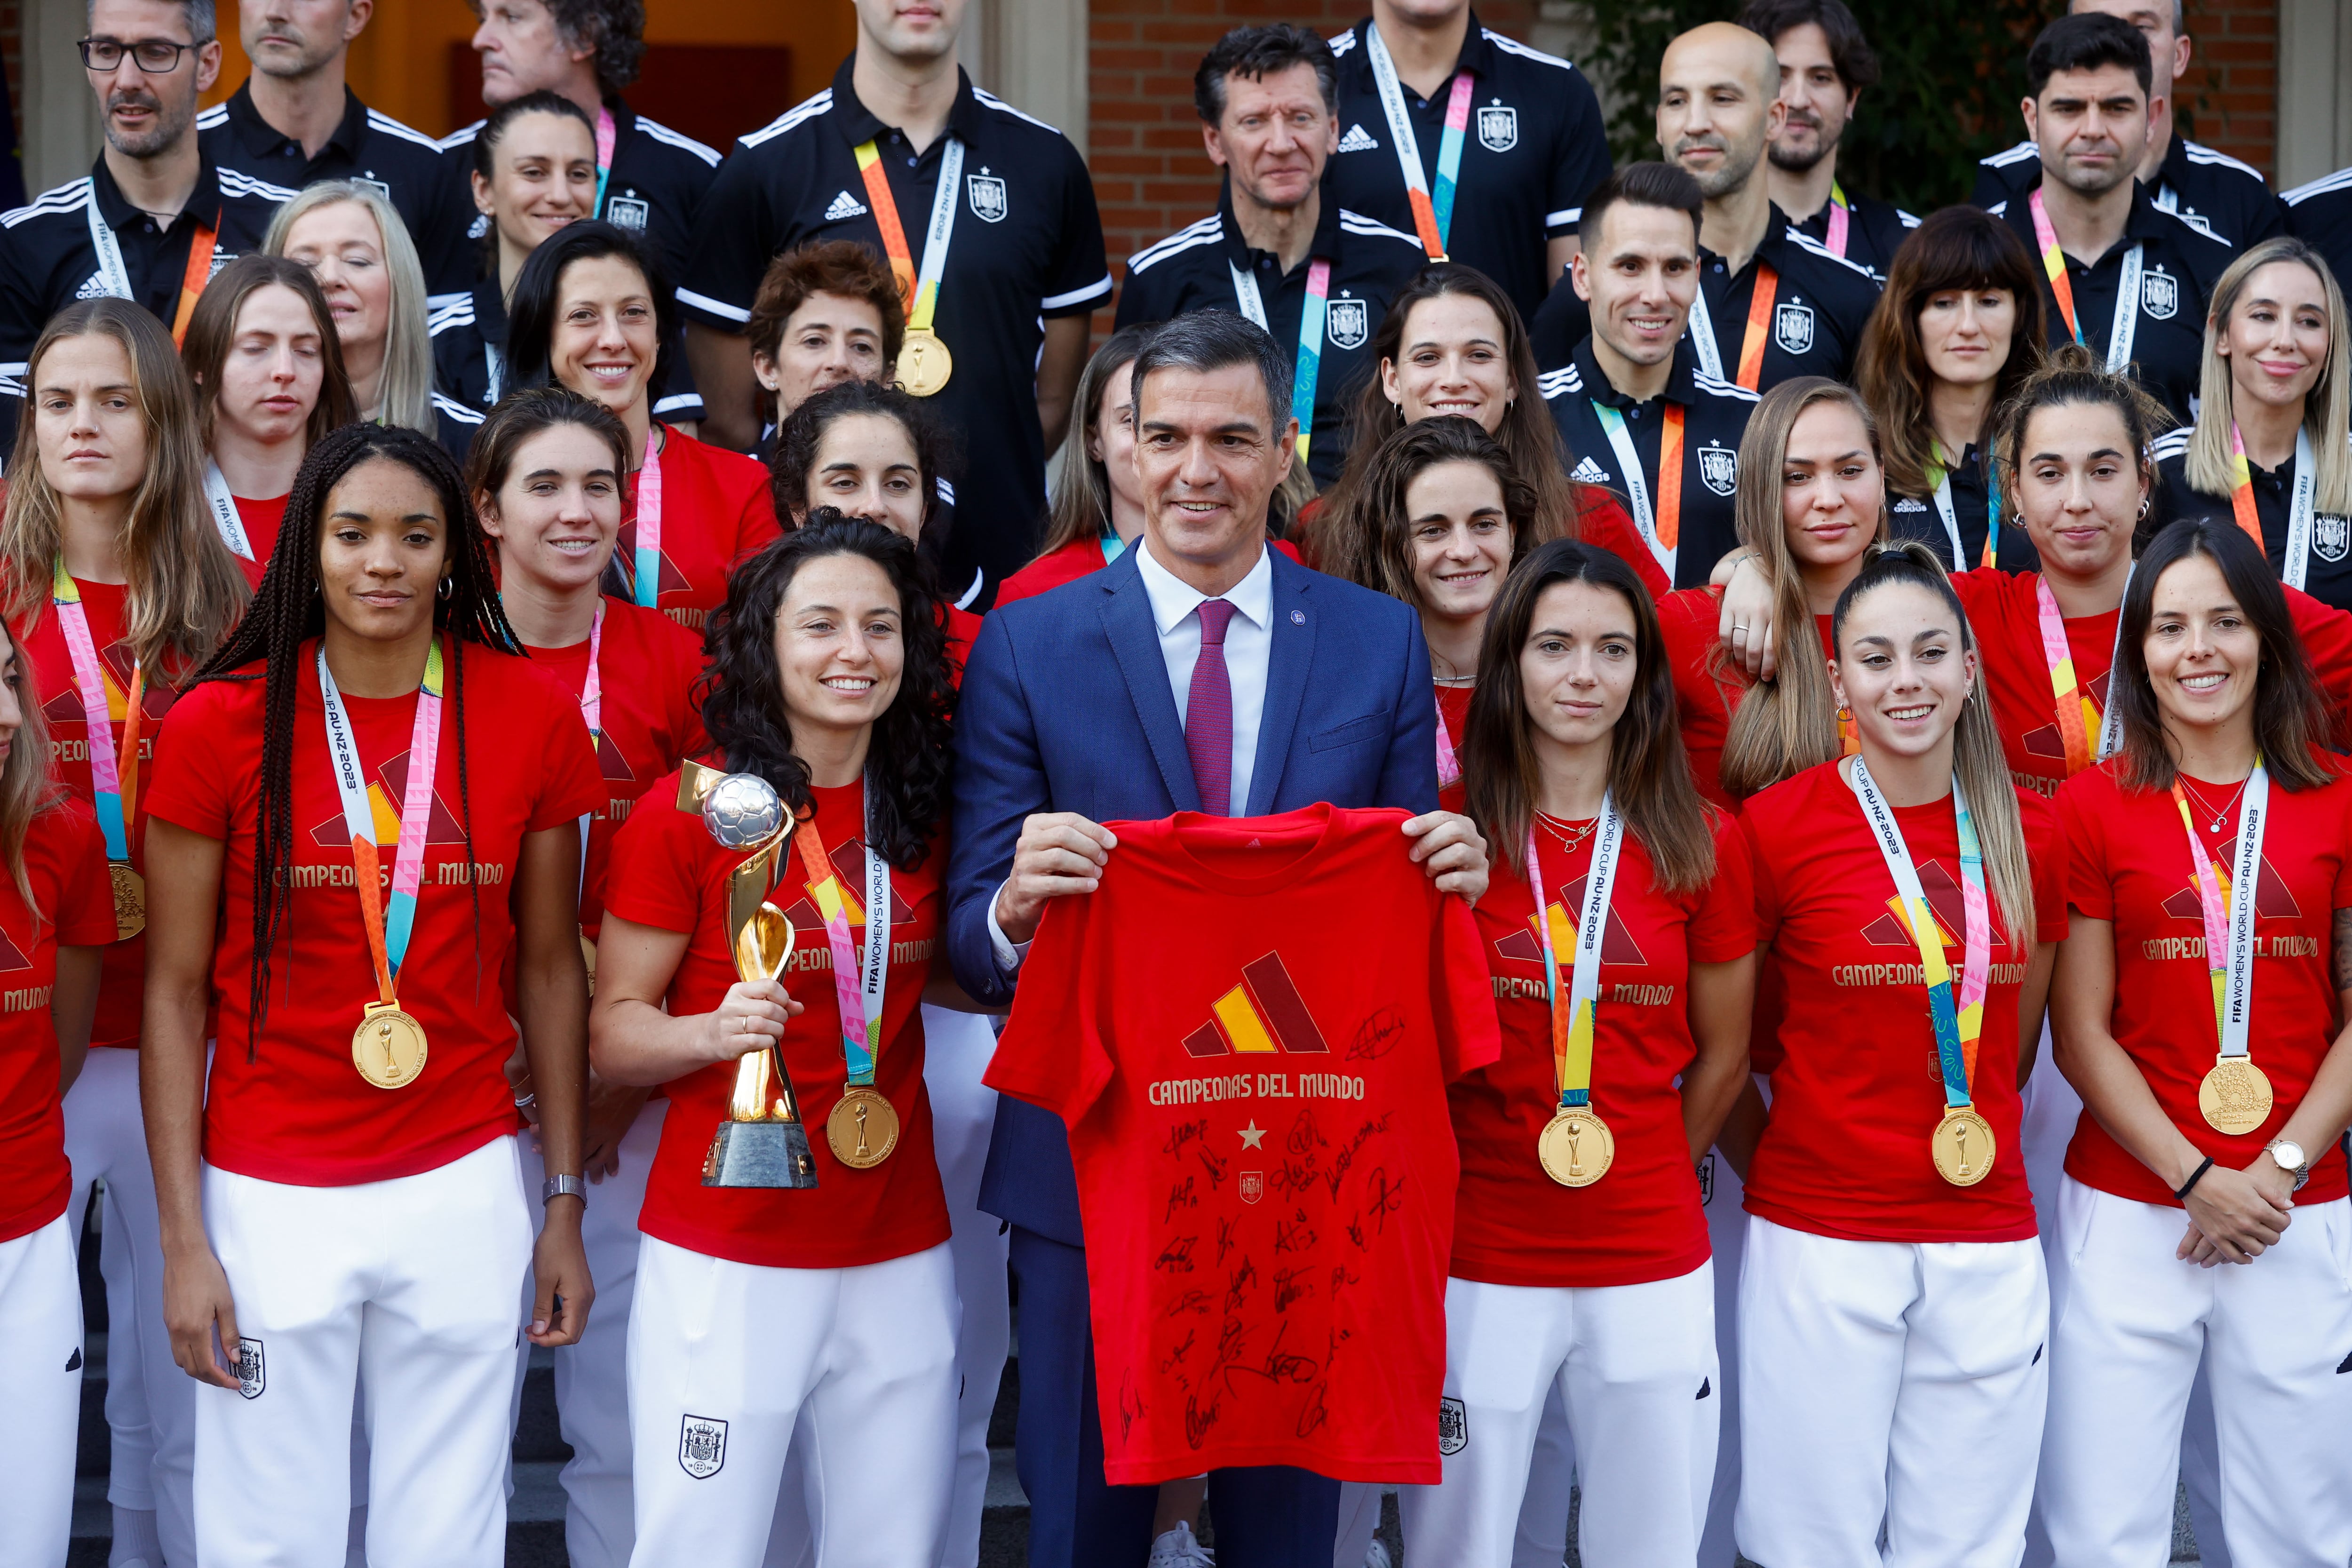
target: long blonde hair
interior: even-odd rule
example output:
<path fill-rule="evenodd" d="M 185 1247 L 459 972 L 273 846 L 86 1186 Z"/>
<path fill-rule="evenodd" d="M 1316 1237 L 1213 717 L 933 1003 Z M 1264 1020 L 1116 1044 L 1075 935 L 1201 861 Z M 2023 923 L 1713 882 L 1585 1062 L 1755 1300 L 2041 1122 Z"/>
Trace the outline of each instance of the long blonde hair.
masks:
<path fill-rule="evenodd" d="M 13 626 L 29 629 L 51 601 L 55 563 L 62 548 L 61 506 L 38 457 L 37 380 L 45 358 L 59 342 L 85 335 L 107 335 L 121 345 L 132 369 L 136 396 L 146 424 L 147 459 L 119 542 L 126 582 L 125 634 L 135 658 L 151 677 L 177 680 L 210 656 L 242 614 L 250 594 L 244 575 L 216 530 L 202 493 L 205 452 L 198 433 L 194 386 L 165 330 L 147 310 L 128 301 L 103 298 L 71 304 L 50 320 L 28 359 L 13 471 L 0 519 L 0 573 L 5 574 L 4 615 Z"/>
<path fill-rule="evenodd" d="M 1814 618 L 1798 563 L 1790 548 L 1781 492 L 1788 446 L 1796 420 L 1809 408 L 1832 403 L 1849 408 L 1861 422 L 1877 453 L 1879 435 L 1871 411 L 1856 391 L 1824 377 L 1799 377 L 1777 385 L 1758 404 L 1740 443 L 1735 507 L 1738 537 L 1767 572 L 1772 587 L 1772 622 L 1779 646 L 1776 673 L 1749 689 L 1732 716 L 1719 765 L 1719 779 L 1727 794 L 1745 797 L 1841 754 L 1842 743 L 1825 660 L 1819 657 L 1813 635 Z M 1884 544 L 1889 534 L 1883 499 L 1874 542 Z"/>
<path fill-rule="evenodd" d="M 370 213 L 378 229 L 391 288 L 383 363 L 377 407 L 361 410 L 361 417 L 415 429 L 430 437 L 438 435 L 433 403 L 434 371 L 427 320 L 427 300 L 421 262 L 404 220 L 383 195 L 367 184 L 349 180 L 328 180 L 308 185 L 275 213 L 263 245 L 265 253 L 283 257 L 290 228 L 310 211 L 337 203 L 354 203 Z"/>
<path fill-rule="evenodd" d="M 0 853 L 17 891 L 37 922 L 47 918 L 35 898 L 26 866 L 25 846 L 35 819 L 63 803 L 67 794 L 48 768 L 49 742 L 37 673 L 30 657 L 13 627 L 0 625 L 17 671 L 16 693 L 21 717 L 16 735 L 5 762 L 0 762 Z"/>
<path fill-rule="evenodd" d="M 2212 295 L 2204 331 L 2199 419 L 2188 438 L 2184 469 L 2189 485 L 2203 495 L 2228 496 L 2233 488 L 2232 437 L 2234 388 L 2229 359 L 2219 353 L 2219 339 L 2256 270 L 2276 262 L 2298 263 L 2311 269 L 2321 284 L 2328 318 L 2328 349 L 2318 377 L 2306 395 L 2303 428 L 2310 436 L 2315 473 L 2315 510 L 2322 513 L 2352 513 L 2352 374 L 2345 297 L 2322 255 L 2302 239 L 2282 236 L 2260 243 L 2238 257 L 2222 274 Z"/>

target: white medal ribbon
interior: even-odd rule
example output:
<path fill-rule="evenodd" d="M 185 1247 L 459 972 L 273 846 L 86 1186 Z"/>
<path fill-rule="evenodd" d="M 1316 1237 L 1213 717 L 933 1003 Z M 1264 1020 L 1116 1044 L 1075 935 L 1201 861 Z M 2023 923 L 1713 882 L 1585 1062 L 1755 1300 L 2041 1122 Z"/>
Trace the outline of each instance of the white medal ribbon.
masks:
<path fill-rule="evenodd" d="M 1946 529 L 1953 557 L 1953 569 L 1956 573 L 1969 570 L 1952 495 L 1948 469 L 1943 469 L 1933 496 L 1933 501 Z"/>
<path fill-rule="evenodd" d="M 349 836 L 353 840 L 375 841 L 376 827 L 364 771 L 348 716 L 320 647 L 316 660 L 331 765 Z"/>
<path fill-rule="evenodd" d="M 2125 254 L 2105 368 L 2112 374 L 2122 374 L 2130 362 L 2139 311 L 2145 247 L 2137 243 Z"/>
<path fill-rule="evenodd" d="M 2116 639 L 2111 652 L 2109 700 L 2103 707 L 2099 735 L 2093 759 L 2095 763 L 2117 753 L 2122 744 L 2120 705 L 2114 700 L 2114 677 L 2120 665 L 2120 649 L 2122 638 L 2122 619 L 2118 609 Z M 2127 569 L 2124 591 L 2127 597 L 2132 573 L 2136 572 L 2136 562 Z"/>
<path fill-rule="evenodd" d="M 2298 427 L 2294 454 L 2295 474 L 2292 490 L 2282 576 L 2287 586 L 2301 590 L 2305 588 L 2315 507 L 2315 459 L 2306 427 Z"/>
<path fill-rule="evenodd" d="M 1653 500 L 1646 478 L 1638 458 L 1630 426 L 1622 417 L 1614 419 L 1601 417 L 1599 421 L 1614 452 L 1632 507 L 1637 530 L 1671 584 L 1675 570 L 1679 549 L 1667 549 L 1659 539 Z"/>
<path fill-rule="evenodd" d="M 1254 277 L 1249 271 L 1228 262 L 1229 269 L 1241 313 L 1253 323 L 1270 333 L 1270 329 L 1261 293 Z"/>
<path fill-rule="evenodd" d="M 484 348 L 488 370 L 488 403 L 494 406 L 499 399 L 503 373 L 502 357 L 497 345 L 485 342 Z"/>
<path fill-rule="evenodd" d="M 1407 192 L 1427 192 L 1427 183 L 1419 156 L 1416 134 L 1407 112 L 1400 79 L 1375 23 L 1365 27 L 1366 50 L 1391 142 Z"/>
<path fill-rule="evenodd" d="M 256 558 L 233 496 L 216 462 L 208 457 L 205 469 L 204 485 L 206 500 L 220 536 L 234 554 L 249 561 Z"/>
<path fill-rule="evenodd" d="M 866 786 L 866 838 L 865 941 L 861 959 L 859 987 L 869 1028 L 869 1052 L 878 1068 L 878 1031 L 883 1018 L 890 950 L 891 897 L 887 863 L 872 846 L 873 817 L 870 801 L 876 783 L 869 777 Z"/>
<path fill-rule="evenodd" d="M 89 236 L 98 257 L 101 282 L 109 296 L 127 300 L 134 298 L 117 236 L 100 215 L 97 184 L 93 178 L 86 209 Z"/>
<path fill-rule="evenodd" d="M 935 303 L 951 241 L 965 158 L 965 147 L 960 138 L 950 136 L 943 153 L 938 185 L 926 233 L 925 248 L 919 263 L 915 300 L 919 300 L 928 295 Z"/>
<path fill-rule="evenodd" d="M 1697 356 L 1699 371 L 1717 380 L 1726 380 L 1720 349 L 1716 338 L 1702 281 L 1694 295 L 1686 330 Z"/>
<path fill-rule="evenodd" d="M 2243 1058 L 2250 1055 L 2251 990 L 2258 885 L 2262 863 L 2261 848 L 2267 818 L 2267 769 L 2258 762 L 2244 785 L 2238 837 L 2234 852 L 2229 915 L 2227 965 L 2220 1057 Z"/>
<path fill-rule="evenodd" d="M 1597 1034 L 1597 997 L 1607 918 L 1614 874 L 1623 837 L 1623 825 L 1610 795 L 1603 795 L 1580 921 L 1570 985 L 1570 1026 L 1583 1007 L 1592 1006 L 1593 1026 Z M 1545 922 L 1548 900 L 1538 887 L 1538 923 Z"/>

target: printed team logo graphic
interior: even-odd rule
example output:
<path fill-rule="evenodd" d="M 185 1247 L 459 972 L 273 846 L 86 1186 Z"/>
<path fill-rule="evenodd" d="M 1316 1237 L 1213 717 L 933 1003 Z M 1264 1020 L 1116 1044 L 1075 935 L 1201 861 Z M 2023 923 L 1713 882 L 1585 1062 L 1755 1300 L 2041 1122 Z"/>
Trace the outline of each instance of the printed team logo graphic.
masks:
<path fill-rule="evenodd" d="M 1327 1041 L 1276 952 L 1270 952 L 1241 967 L 1241 982 L 1212 1004 L 1212 1018 L 1181 1039 L 1188 1055 L 1199 1058 L 1233 1055 L 1294 1054 L 1328 1055 Z"/>
<path fill-rule="evenodd" d="M 618 582 L 617 596 L 633 599 L 634 574 L 635 567 L 636 524 L 632 507 L 632 515 L 625 519 L 618 532 L 613 555 L 607 568 L 606 576 Z M 690 591 L 693 584 L 665 550 L 659 554 L 657 596 Z"/>
<path fill-rule="evenodd" d="M 1707 489 L 1719 496 L 1728 498 L 1735 493 L 1738 475 L 1737 451 L 1711 441 L 1696 454 L 1701 480 Z"/>
<path fill-rule="evenodd" d="M 1917 868 L 1922 889 L 1938 930 L 1943 947 L 1964 950 L 1965 913 L 1964 892 L 1952 869 L 1939 859 L 1931 858 L 1920 863 Z M 1864 925 L 1861 933 L 1870 945 L 1899 949 L 1916 954 L 1917 948 L 1903 913 L 1900 897 L 1888 895 L 1883 911 Z"/>
<path fill-rule="evenodd" d="M 1262 1172 L 1252 1171 L 1241 1173 L 1239 1180 L 1239 1195 L 1245 1204 L 1255 1205 L 1262 1201 L 1265 1194 L 1265 1178 Z"/>
<path fill-rule="evenodd" d="M 2340 563 L 2352 550 L 2352 518 L 2343 514 L 2318 514 L 2314 518 L 2311 542 L 2312 551 L 2325 561 Z"/>
<path fill-rule="evenodd" d="M 2263 858 L 2255 900 L 2255 912 L 2258 919 L 2300 920 L 2299 904 L 2266 855 Z M 2194 882 L 2184 870 L 2181 886 L 2162 903 L 2167 916 L 2196 923 L 2201 931 L 2203 916 L 2200 900 Z M 2230 867 L 2223 865 L 2219 881 L 2225 900 L 2228 896 Z"/>
<path fill-rule="evenodd" d="M 1002 178 L 991 175 L 984 165 L 979 174 L 966 176 L 969 206 L 976 217 L 992 224 L 1002 222 L 1007 215 L 1008 207 L 1006 184 Z"/>
<path fill-rule="evenodd" d="M 4 929 L 0 929 L 0 975 L 31 970 L 34 966 L 25 951 Z"/>
<path fill-rule="evenodd" d="M 1815 315 L 1812 308 L 1800 301 L 1778 304 L 1775 312 L 1775 339 L 1781 350 L 1792 355 L 1802 355 L 1812 347 L 1815 337 Z"/>
<path fill-rule="evenodd" d="M 2144 272 L 2141 282 L 2141 309 L 2146 315 L 2154 320 L 2170 320 L 2177 314 L 2179 300 L 2179 281 L 2158 266 Z"/>
<path fill-rule="evenodd" d="M 266 1366 L 263 1341 L 252 1338 L 240 1338 L 236 1343 L 231 1369 L 238 1380 L 238 1393 L 247 1401 L 259 1398 L 266 1389 Z"/>
<path fill-rule="evenodd" d="M 723 1468 L 728 1426 L 726 1421 L 687 1415 L 682 1417 L 679 1448 L 679 1463 L 686 1473 L 697 1479 L 709 1479 Z"/>
<path fill-rule="evenodd" d="M 608 782 L 624 783 L 634 782 L 635 775 L 609 733 L 599 730 L 595 737 L 597 755 L 601 774 Z"/>
<path fill-rule="evenodd" d="M 605 219 L 615 226 L 642 232 L 647 226 L 649 216 L 649 205 L 646 200 L 631 196 L 607 198 L 604 213 Z"/>
<path fill-rule="evenodd" d="M 1547 907 L 1555 961 L 1563 976 L 1572 968 L 1577 933 L 1588 878 L 1580 877 L 1557 888 L 1555 899 Z M 1601 946 L 1602 965 L 1646 964 L 1646 958 L 1624 923 L 1612 900 Z M 1496 949 L 1500 957 L 1534 965 L 1540 970 L 1542 951 L 1535 916 L 1531 913 L 1524 926 L 1495 942 Z"/>
<path fill-rule="evenodd" d="M 1438 1425 L 1439 1447 L 1441 1455 L 1449 1457 L 1457 1454 L 1466 1447 L 1468 1440 L 1465 1406 L 1460 1399 L 1444 1396 L 1440 1404 Z"/>
<path fill-rule="evenodd" d="M 2053 716 L 2050 721 L 2026 732 L 2022 739 L 2023 749 L 2031 755 L 2063 761 L 2066 755 L 2063 739 Z M 2112 672 L 2101 674 L 2090 682 L 2087 690 L 2099 713 L 2105 714 Z"/>
<path fill-rule="evenodd" d="M 1498 100 L 1494 105 L 1480 108 L 1477 114 L 1478 133 L 1481 144 L 1491 151 L 1498 153 L 1508 151 L 1517 144 L 1518 127 L 1516 108 L 1501 105 Z"/>
<path fill-rule="evenodd" d="M 133 658 L 129 643 L 118 641 L 100 651 L 100 663 L 110 721 L 118 725 L 127 721 L 129 692 L 132 681 Z M 87 717 L 78 682 L 67 679 L 43 706 L 44 716 L 53 726 L 59 723 L 87 724 Z M 143 688 L 141 707 L 143 729 L 152 736 L 152 725 L 168 714 L 174 697 L 170 687 L 160 684 Z"/>
<path fill-rule="evenodd" d="M 862 898 L 865 881 L 865 847 L 861 841 L 848 840 L 834 847 L 827 858 L 831 873 L 822 883 L 802 882 L 802 894 L 784 912 L 798 931 L 822 933 L 832 909 L 841 908 L 852 927 L 862 929 L 866 923 Z M 915 919 L 914 910 L 903 900 L 893 880 L 890 890 L 892 925 L 902 929 Z M 789 864 L 799 869 L 799 858 L 794 854 L 788 856 Z"/>
<path fill-rule="evenodd" d="M 1369 313 L 1367 302 L 1343 294 L 1341 298 L 1328 302 L 1326 327 L 1328 340 L 1335 349 L 1350 350 L 1360 348 L 1369 337 Z"/>
<path fill-rule="evenodd" d="M 401 806 L 404 802 L 410 752 L 404 751 L 383 763 L 367 787 L 377 846 L 381 848 L 396 848 L 399 840 Z M 459 822 L 436 784 L 427 827 L 427 845 L 462 845 L 465 837 Z M 314 844 L 323 847 L 348 851 L 352 841 L 338 802 L 334 814 L 314 826 L 311 835 Z"/>

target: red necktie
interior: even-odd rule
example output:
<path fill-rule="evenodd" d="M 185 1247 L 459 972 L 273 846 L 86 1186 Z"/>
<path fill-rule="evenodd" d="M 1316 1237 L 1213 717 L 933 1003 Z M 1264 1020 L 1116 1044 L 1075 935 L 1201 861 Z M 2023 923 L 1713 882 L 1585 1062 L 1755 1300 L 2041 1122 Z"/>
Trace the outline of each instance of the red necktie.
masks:
<path fill-rule="evenodd" d="M 1224 655 L 1224 636 L 1236 607 L 1223 599 L 1206 599 L 1198 606 L 1202 643 L 1191 679 L 1186 720 L 1186 744 L 1203 812 L 1214 816 L 1231 816 L 1231 779 L 1234 750 L 1232 693 Z"/>

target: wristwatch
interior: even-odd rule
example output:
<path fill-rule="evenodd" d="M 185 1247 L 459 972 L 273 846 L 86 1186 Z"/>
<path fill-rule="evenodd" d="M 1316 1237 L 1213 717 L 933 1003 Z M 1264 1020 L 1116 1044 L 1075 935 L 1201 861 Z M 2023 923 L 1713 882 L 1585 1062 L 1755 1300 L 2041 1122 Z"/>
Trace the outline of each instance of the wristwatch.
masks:
<path fill-rule="evenodd" d="M 559 1195 L 571 1195 L 580 1198 L 584 1203 L 587 1194 L 587 1186 L 582 1176 L 563 1174 L 547 1177 L 542 1185 L 542 1206 Z"/>
<path fill-rule="evenodd" d="M 2308 1180 L 2310 1173 L 2310 1161 L 2300 1144 L 2287 1139 L 2275 1139 L 2266 1146 L 2266 1152 L 2276 1164 L 2294 1177 L 2291 1191 L 2300 1191 Z"/>

